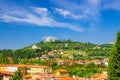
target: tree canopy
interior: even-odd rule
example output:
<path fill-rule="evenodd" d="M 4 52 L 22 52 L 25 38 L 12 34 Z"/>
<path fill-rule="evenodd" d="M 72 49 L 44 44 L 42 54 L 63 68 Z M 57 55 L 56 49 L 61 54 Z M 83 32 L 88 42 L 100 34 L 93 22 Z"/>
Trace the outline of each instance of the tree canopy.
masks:
<path fill-rule="evenodd" d="M 17 69 L 19 70 L 15 72 L 15 74 L 8 80 L 23 80 L 23 76 L 19 69 Z"/>
<path fill-rule="evenodd" d="M 120 80 L 120 31 L 118 31 L 117 34 L 115 45 L 114 44 L 113 50 L 110 56 L 109 60 L 108 73 L 108 79 L 111 80 Z"/>

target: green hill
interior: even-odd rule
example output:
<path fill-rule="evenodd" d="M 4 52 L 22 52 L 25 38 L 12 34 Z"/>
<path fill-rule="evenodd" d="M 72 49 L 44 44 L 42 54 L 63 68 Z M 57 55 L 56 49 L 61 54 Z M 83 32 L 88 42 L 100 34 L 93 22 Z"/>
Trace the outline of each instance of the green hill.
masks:
<path fill-rule="evenodd" d="M 50 52 L 60 53 L 61 52 L 65 54 L 63 55 L 69 55 L 65 58 L 69 58 L 69 56 L 73 56 L 75 60 L 83 59 L 84 56 L 86 58 L 84 59 L 89 59 L 93 58 L 98 59 L 102 59 L 106 57 L 109 57 L 109 53 L 111 52 L 111 49 L 113 45 L 109 44 L 107 44 L 99 45 L 88 42 L 80 42 L 68 40 L 53 40 L 55 41 L 50 41 L 48 42 L 42 41 L 32 45 L 25 47 L 21 49 L 15 50 L 9 50 L 3 49 L 5 50 L 0 50 L 1 63 L 2 62 L 7 62 L 7 58 L 6 60 L 7 57 L 12 57 L 14 62 L 14 63 L 18 63 L 20 61 L 18 60 L 24 59 L 28 59 L 33 58 L 40 57 L 44 54 L 48 54 Z M 61 59 L 60 54 L 59 54 L 54 56 L 55 58 L 59 58 L 60 57 Z M 53 56 L 52 57 L 53 59 Z M 3 58 L 5 59 L 2 59 Z"/>

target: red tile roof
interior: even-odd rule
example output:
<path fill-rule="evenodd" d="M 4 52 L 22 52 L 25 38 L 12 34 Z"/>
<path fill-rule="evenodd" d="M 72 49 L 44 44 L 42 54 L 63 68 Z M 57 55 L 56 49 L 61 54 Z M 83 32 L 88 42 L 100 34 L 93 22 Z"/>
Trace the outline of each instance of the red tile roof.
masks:
<path fill-rule="evenodd" d="M 51 68 L 47 66 L 44 66 L 34 65 L 30 65 L 20 64 L 0 64 L 1 67 L 6 67 L 10 66 L 15 67 L 22 67 L 35 68 Z"/>
<path fill-rule="evenodd" d="M 23 77 L 26 79 L 31 78 L 33 77 L 30 75 L 24 75 Z"/>
<path fill-rule="evenodd" d="M 4 71 L 0 71 L 0 74 L 13 76 L 14 74 L 14 72 Z M 31 75 L 23 75 L 23 76 L 25 79 L 28 78 L 32 78 Z"/>
<path fill-rule="evenodd" d="M 67 78 L 62 78 L 58 80 L 76 80 L 74 78 L 66 77 Z"/>
<path fill-rule="evenodd" d="M 61 69 L 57 69 L 59 70 L 55 70 L 55 72 L 69 72 L 67 70 Z"/>
<path fill-rule="evenodd" d="M 4 71 L 0 71 L 0 74 L 8 75 L 12 75 L 10 76 L 14 75 L 14 72 Z"/>

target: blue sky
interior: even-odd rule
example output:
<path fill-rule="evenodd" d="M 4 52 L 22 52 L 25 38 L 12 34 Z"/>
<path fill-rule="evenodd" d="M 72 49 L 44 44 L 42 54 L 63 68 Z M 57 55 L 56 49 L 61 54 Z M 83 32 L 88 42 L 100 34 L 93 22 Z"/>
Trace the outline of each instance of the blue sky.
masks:
<path fill-rule="evenodd" d="M 98 44 L 113 42 L 115 41 L 116 32 L 120 29 L 120 0 L 0 0 L 0 49 L 5 49 L 3 48 L 10 49 L 18 49 L 38 42 L 45 39 L 45 38 L 49 36 L 53 38 L 64 40 L 69 39 L 76 41 L 85 42 L 90 42 Z"/>

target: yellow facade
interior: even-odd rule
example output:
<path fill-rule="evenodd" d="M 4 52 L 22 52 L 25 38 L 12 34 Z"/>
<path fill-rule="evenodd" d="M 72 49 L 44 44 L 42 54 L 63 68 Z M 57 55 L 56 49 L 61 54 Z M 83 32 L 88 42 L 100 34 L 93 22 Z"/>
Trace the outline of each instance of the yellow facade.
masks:
<path fill-rule="evenodd" d="M 7 71 L 7 67 L 0 67 L 0 71 Z"/>
<path fill-rule="evenodd" d="M 42 73 L 47 74 L 52 72 L 52 69 L 51 68 L 47 69 L 41 68 L 31 68 L 27 70 L 27 73 L 31 73 L 29 74 L 36 73 Z"/>
<path fill-rule="evenodd" d="M 32 69 L 26 71 L 29 73 L 35 73 L 39 72 L 40 73 L 44 73 L 44 69 L 36 68 L 30 68 Z"/>
<path fill-rule="evenodd" d="M 67 70 L 59 69 L 60 70 L 56 70 L 55 73 L 56 76 L 69 76 L 69 72 Z"/>
<path fill-rule="evenodd" d="M 60 72 L 56 72 L 56 76 L 60 76 Z"/>

